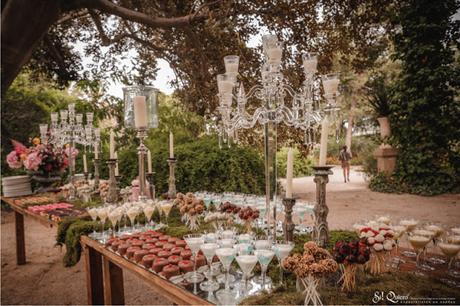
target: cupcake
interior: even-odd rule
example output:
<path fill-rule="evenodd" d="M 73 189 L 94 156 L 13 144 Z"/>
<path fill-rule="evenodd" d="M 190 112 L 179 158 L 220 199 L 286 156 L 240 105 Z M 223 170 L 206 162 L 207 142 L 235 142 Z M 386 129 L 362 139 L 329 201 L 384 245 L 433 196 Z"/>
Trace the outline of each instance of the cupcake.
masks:
<path fill-rule="evenodd" d="M 181 272 L 185 274 L 185 273 L 192 272 L 194 268 L 193 263 L 193 261 L 189 260 L 182 260 L 178 263 L 179 269 L 180 267 Z"/>
<path fill-rule="evenodd" d="M 162 234 L 155 231 L 152 231 L 150 234 L 152 238 L 156 238 L 158 239 L 161 235 L 162 237 Z"/>
<path fill-rule="evenodd" d="M 165 277 L 166 278 L 168 279 L 174 276 L 180 275 L 180 270 L 178 266 L 176 265 L 169 264 L 164 267 L 163 268 L 162 272 Z"/>
<path fill-rule="evenodd" d="M 106 247 L 112 246 L 110 245 L 118 239 L 115 238 L 111 238 L 107 240 L 105 244 Z"/>
<path fill-rule="evenodd" d="M 145 243 L 142 245 L 142 249 L 144 249 L 148 250 L 156 248 L 155 244 L 149 243 Z"/>
<path fill-rule="evenodd" d="M 158 241 L 155 243 L 156 247 L 163 248 L 164 245 L 168 243 L 164 241 Z"/>
<path fill-rule="evenodd" d="M 139 263 L 142 259 L 144 256 L 149 254 L 148 250 L 142 249 L 139 250 L 134 252 L 133 259 L 136 263 Z"/>
<path fill-rule="evenodd" d="M 160 241 L 164 241 L 167 242 L 169 240 L 170 236 L 168 235 L 161 235 L 159 238 Z"/>
<path fill-rule="evenodd" d="M 119 239 L 122 240 L 126 241 L 127 240 L 131 238 L 131 235 L 128 235 L 124 234 L 120 236 Z"/>
<path fill-rule="evenodd" d="M 198 268 L 202 266 L 206 265 L 206 260 L 204 255 L 200 255 L 196 256 L 196 267 Z"/>
<path fill-rule="evenodd" d="M 170 250 L 171 254 L 176 255 L 180 255 L 183 250 L 183 248 L 181 247 L 175 247 Z"/>
<path fill-rule="evenodd" d="M 176 238 L 177 237 L 171 237 L 168 239 L 168 243 L 175 244 L 176 241 L 180 239 Z"/>
<path fill-rule="evenodd" d="M 163 250 L 159 252 L 158 252 L 157 256 L 163 258 L 167 258 L 172 255 L 171 254 L 169 251 Z"/>
<path fill-rule="evenodd" d="M 174 264 L 176 265 L 183 259 L 179 256 L 175 255 L 172 255 L 168 257 L 168 260 L 170 264 Z"/>
<path fill-rule="evenodd" d="M 163 258 L 156 258 L 153 263 L 152 268 L 154 271 L 158 273 L 162 271 L 163 267 L 169 264 L 168 260 Z"/>
<path fill-rule="evenodd" d="M 131 245 L 128 243 L 123 243 L 119 245 L 118 249 L 118 253 L 122 256 L 124 256 L 126 254 L 127 250 Z"/>
<path fill-rule="evenodd" d="M 141 263 L 142 261 L 142 265 L 144 265 L 147 269 L 151 268 L 155 259 L 157 258 L 156 255 L 152 254 L 148 254 L 143 257 Z"/>
<path fill-rule="evenodd" d="M 191 258 L 192 254 L 191 250 L 183 250 L 180 254 L 180 256 L 184 259 L 189 260 Z"/>
<path fill-rule="evenodd" d="M 183 248 L 187 246 L 186 242 L 184 241 L 186 240 L 176 240 L 175 242 L 176 246 L 180 247 L 184 247 Z"/>
<path fill-rule="evenodd" d="M 135 240 L 131 242 L 131 246 L 136 247 L 142 248 L 141 247 L 143 246 L 144 242 L 140 240 Z"/>
<path fill-rule="evenodd" d="M 136 247 L 132 246 L 128 248 L 126 252 L 126 255 L 128 259 L 132 259 L 133 256 L 136 251 L 140 250 L 140 247 Z"/>
<path fill-rule="evenodd" d="M 161 251 L 163 251 L 163 249 L 161 248 L 152 248 L 154 249 L 150 249 L 149 252 L 150 253 L 156 255 Z"/>
<path fill-rule="evenodd" d="M 116 241 L 111 244 L 111 249 L 116 252 L 118 249 L 118 247 L 123 243 L 120 241 Z"/>
<path fill-rule="evenodd" d="M 159 240 L 156 238 L 149 238 L 145 240 L 145 243 L 149 243 L 154 244 Z"/>
<path fill-rule="evenodd" d="M 167 243 L 163 245 L 163 249 L 169 251 L 175 247 L 175 244 Z"/>

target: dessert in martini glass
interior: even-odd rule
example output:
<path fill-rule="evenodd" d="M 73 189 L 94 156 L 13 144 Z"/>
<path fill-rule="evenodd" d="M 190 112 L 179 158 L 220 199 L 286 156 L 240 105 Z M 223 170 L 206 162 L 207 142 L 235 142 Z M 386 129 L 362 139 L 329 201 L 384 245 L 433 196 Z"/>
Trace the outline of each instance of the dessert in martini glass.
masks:
<path fill-rule="evenodd" d="M 460 250 L 460 244 L 449 243 L 447 240 L 438 243 L 438 246 L 442 252 L 448 259 L 448 274 L 456 278 L 460 277 L 460 272 L 454 270 L 454 262 L 457 255 L 459 254 Z"/>
<path fill-rule="evenodd" d="M 239 266 L 243 273 L 244 283 L 244 287 L 240 288 L 240 292 L 239 296 L 244 297 L 248 294 L 250 289 L 248 285 L 248 280 L 253 269 L 258 261 L 257 256 L 253 255 L 240 255 L 236 257 L 236 261 L 237 261 Z"/>
<path fill-rule="evenodd" d="M 431 241 L 431 237 L 415 235 L 410 235 L 409 238 L 409 242 L 413 248 L 416 254 L 416 267 L 420 270 L 431 270 L 431 267 L 427 268 L 424 265 L 421 258 L 423 251 L 427 244 Z M 418 271 L 419 276 L 420 275 L 424 275 L 424 273 L 420 271 Z"/>
<path fill-rule="evenodd" d="M 194 284 L 194 294 L 197 294 L 197 288 L 196 284 L 202 281 L 203 281 L 204 277 L 202 274 L 197 273 L 196 268 L 196 258 L 201 245 L 204 244 L 204 238 L 202 235 L 198 234 L 192 234 L 184 236 L 184 239 L 192 252 L 192 254 L 194 257 L 194 268 L 192 273 L 188 273 L 184 276 L 189 282 Z"/>
<path fill-rule="evenodd" d="M 200 285 L 200 289 L 204 291 L 212 292 L 217 290 L 219 288 L 219 284 L 213 280 L 212 273 L 212 261 L 217 249 L 220 247 L 217 243 L 212 242 L 210 243 L 205 243 L 200 246 L 200 248 L 206 258 L 209 268 L 207 275 L 208 280 L 201 283 Z"/>
<path fill-rule="evenodd" d="M 265 249 L 259 249 L 261 250 L 257 250 L 253 253 L 257 256 L 260 266 L 261 266 L 261 279 L 262 289 L 265 290 L 266 288 L 266 273 L 268 266 L 273 258 L 275 254 L 274 251 Z M 271 283 L 271 279 L 269 283 L 270 285 Z"/>
<path fill-rule="evenodd" d="M 277 241 L 273 247 L 273 251 L 274 251 L 279 263 L 280 275 L 280 285 L 283 285 L 284 283 L 283 279 L 284 275 L 282 265 L 282 261 L 287 257 L 294 247 L 294 243 L 290 241 Z"/>
<path fill-rule="evenodd" d="M 229 274 L 231 264 L 235 258 L 236 253 L 235 249 L 231 248 L 220 248 L 216 250 L 216 254 L 221 262 L 225 271 L 225 288 L 220 290 L 216 292 L 216 296 L 222 305 L 226 305 L 233 304 L 235 300 L 235 295 L 230 289 L 230 272 Z"/>

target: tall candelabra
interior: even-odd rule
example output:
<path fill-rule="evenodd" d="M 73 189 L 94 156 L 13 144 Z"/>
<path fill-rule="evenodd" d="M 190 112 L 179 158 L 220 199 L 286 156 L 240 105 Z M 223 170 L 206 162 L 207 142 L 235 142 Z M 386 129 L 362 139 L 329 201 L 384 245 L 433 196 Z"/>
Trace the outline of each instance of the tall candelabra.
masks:
<path fill-rule="evenodd" d="M 148 150 L 144 143 L 144 141 L 147 136 L 147 130 L 144 128 L 138 128 L 137 131 L 137 139 L 138 137 L 140 143 L 138 148 L 138 152 L 139 174 L 139 183 L 140 191 L 139 200 L 144 201 L 147 199 L 146 186 L 146 181 L 145 158 Z"/>
<path fill-rule="evenodd" d="M 176 197 L 177 191 L 176 193 L 175 176 L 175 168 L 176 158 L 168 158 L 169 171 L 168 188 L 168 196 L 170 199 L 174 199 Z"/>
<path fill-rule="evenodd" d="M 239 57 L 234 55 L 224 57 L 226 73 L 217 76 L 219 107 L 222 123 L 222 129 L 230 138 L 237 130 L 252 128 L 258 123 L 264 126 L 265 183 L 267 212 L 270 208 L 270 202 L 275 203 L 273 209 L 273 219 L 276 213 L 276 165 L 277 125 L 282 124 L 305 131 L 307 142 L 311 142 L 315 131 L 325 114 L 338 109 L 335 101 L 339 80 L 336 75 L 327 75 L 320 78 L 315 77 L 317 69 L 317 55 L 312 53 L 302 55 L 305 80 L 300 90 L 297 93 L 284 77 L 280 69 L 282 55 L 283 43 L 279 41 L 275 35 L 265 35 L 262 39 L 264 58 L 264 62 L 261 69 L 261 83 L 253 87 L 246 93 L 243 84 L 237 81 L 239 61 Z M 248 111 L 247 105 L 249 100 L 261 100 L 261 106 L 254 108 L 252 115 Z M 321 99 L 318 94 L 321 83 L 325 92 L 326 103 L 320 103 Z M 268 234 L 270 233 L 271 220 L 270 213 L 267 214 Z M 276 236 L 276 226 L 274 226 L 273 235 Z"/>
<path fill-rule="evenodd" d="M 75 112 L 75 104 L 73 103 L 68 105 L 68 109 L 58 112 L 51 113 L 51 125 L 45 124 L 40 124 L 40 132 L 43 143 L 49 143 L 61 148 L 67 144 L 66 152 L 69 158 L 69 175 L 70 187 L 68 200 L 71 200 L 75 199 L 76 193 L 76 189 L 74 185 L 75 157 L 74 150 L 76 143 L 85 146 L 95 147 L 100 141 L 100 130 L 92 125 L 94 116 L 92 112 L 86 112 L 86 123 L 83 123 L 83 114 Z"/>

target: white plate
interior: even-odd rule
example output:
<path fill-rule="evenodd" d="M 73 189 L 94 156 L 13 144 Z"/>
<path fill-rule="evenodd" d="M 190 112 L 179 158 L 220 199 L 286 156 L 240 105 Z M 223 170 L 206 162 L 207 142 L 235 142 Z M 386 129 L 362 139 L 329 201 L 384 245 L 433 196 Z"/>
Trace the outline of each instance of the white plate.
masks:
<path fill-rule="evenodd" d="M 23 190 L 25 191 L 13 192 L 7 192 L 3 191 L 5 197 L 16 197 L 28 195 L 32 194 L 32 191 L 30 190 Z"/>
<path fill-rule="evenodd" d="M 3 186 L 7 186 L 14 185 L 22 183 L 30 182 L 30 180 L 29 176 L 11 176 L 9 177 L 3 177 L 2 180 L 2 184 Z"/>

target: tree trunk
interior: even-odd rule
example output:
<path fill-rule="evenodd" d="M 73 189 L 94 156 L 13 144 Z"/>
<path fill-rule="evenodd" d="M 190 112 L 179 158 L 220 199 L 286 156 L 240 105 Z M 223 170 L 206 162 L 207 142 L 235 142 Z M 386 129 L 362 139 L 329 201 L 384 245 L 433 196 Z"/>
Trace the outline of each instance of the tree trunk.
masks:
<path fill-rule="evenodd" d="M 58 20 L 60 9 L 60 0 L 48 0 L 44 1 L 34 0 L 9 0 L 3 8 L 1 14 L 1 52 L 2 56 L 1 61 L 1 95 L 3 96 L 6 91 L 20 71 L 23 66 L 29 61 L 36 46 L 48 31 L 51 25 Z"/>
<path fill-rule="evenodd" d="M 347 147 L 350 154 L 351 156 L 352 154 L 352 149 L 351 151 L 352 141 L 352 133 L 354 114 L 353 116 L 353 111 L 356 105 L 356 103 L 355 99 L 352 99 L 348 116 L 348 123 L 346 135 L 345 144 Z"/>

